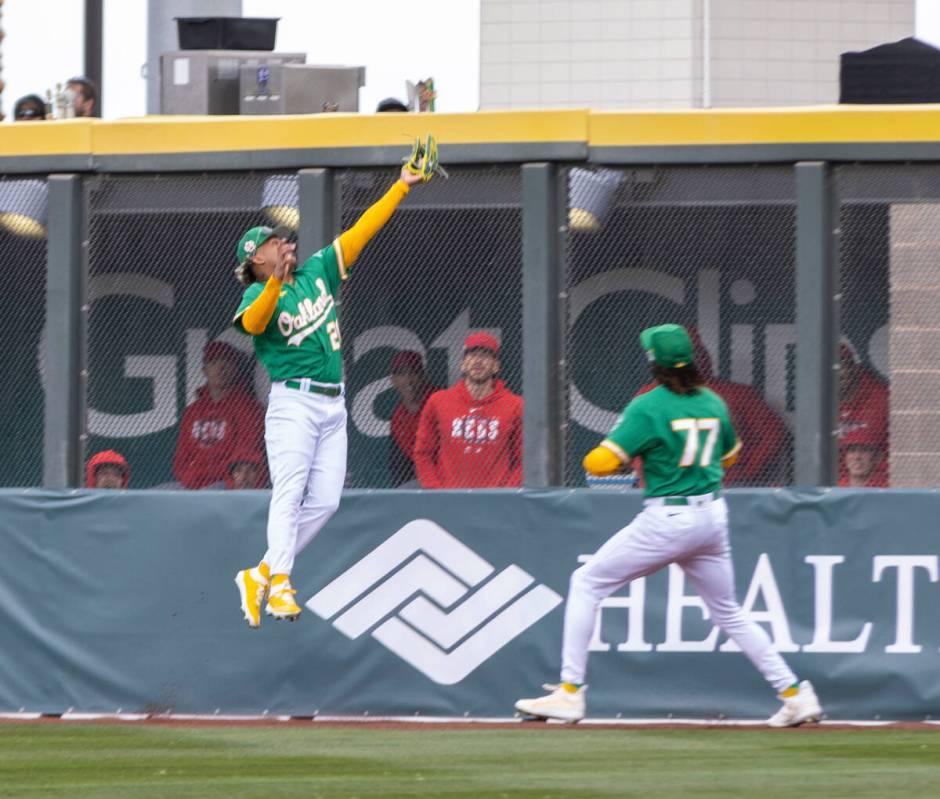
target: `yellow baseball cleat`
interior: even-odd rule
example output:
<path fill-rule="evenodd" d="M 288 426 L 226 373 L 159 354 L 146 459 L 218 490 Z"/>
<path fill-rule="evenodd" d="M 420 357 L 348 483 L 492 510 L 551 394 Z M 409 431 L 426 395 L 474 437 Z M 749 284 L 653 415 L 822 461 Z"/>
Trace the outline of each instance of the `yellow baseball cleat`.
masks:
<path fill-rule="evenodd" d="M 277 619 L 295 620 L 301 614 L 301 609 L 294 600 L 295 591 L 291 586 L 288 575 L 275 575 L 272 579 L 267 604 L 265 610 L 266 614 Z"/>
<path fill-rule="evenodd" d="M 260 617 L 261 605 L 264 600 L 269 584 L 269 572 L 267 564 L 262 561 L 258 567 L 239 571 L 234 578 L 239 591 L 242 611 L 246 621 L 251 628 L 258 628 L 260 624 Z"/>

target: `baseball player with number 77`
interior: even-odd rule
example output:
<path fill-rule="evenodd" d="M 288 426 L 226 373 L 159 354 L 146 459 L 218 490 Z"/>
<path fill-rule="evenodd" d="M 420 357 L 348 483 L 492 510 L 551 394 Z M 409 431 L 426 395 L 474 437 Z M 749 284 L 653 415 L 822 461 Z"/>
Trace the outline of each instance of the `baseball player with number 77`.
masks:
<path fill-rule="evenodd" d="M 396 183 L 345 232 L 298 267 L 294 244 L 287 241 L 287 228 L 254 227 L 244 233 L 237 246 L 236 276 L 246 287 L 232 325 L 252 336 L 255 353 L 271 375 L 271 389 L 265 420 L 265 440 L 272 489 L 267 526 L 267 551 L 257 566 L 236 573 L 242 612 L 249 627 L 259 628 L 262 603 L 268 616 L 294 621 L 301 612 L 289 579 L 296 555 L 308 545 L 338 508 L 346 473 L 347 439 L 340 336 L 334 296 L 365 245 L 386 223 L 414 184 L 430 180 L 439 169 L 435 139 L 429 135 L 425 141 L 418 140 Z"/>
<path fill-rule="evenodd" d="M 776 650 L 764 630 L 745 616 L 736 599 L 728 531 L 728 508 L 720 493 L 723 470 L 732 466 L 741 447 L 723 399 L 706 387 L 693 361 L 693 346 L 686 329 L 673 323 L 645 329 L 639 337 L 659 386 L 631 400 L 610 435 L 583 459 L 587 473 L 605 477 L 629 467 L 632 456 L 641 457 L 646 479 L 644 511 L 607 541 L 586 563 L 572 574 L 565 614 L 560 684 L 544 686 L 549 695 L 517 701 L 516 710 L 533 717 L 577 722 L 585 716 L 587 652 L 600 602 L 633 580 L 653 573 L 674 562 L 681 567 L 709 610 L 712 620 L 738 645 L 780 697 L 783 706 L 766 722 L 773 727 L 795 726 L 820 719 L 822 711 L 814 689 L 808 681 L 799 681 Z"/>

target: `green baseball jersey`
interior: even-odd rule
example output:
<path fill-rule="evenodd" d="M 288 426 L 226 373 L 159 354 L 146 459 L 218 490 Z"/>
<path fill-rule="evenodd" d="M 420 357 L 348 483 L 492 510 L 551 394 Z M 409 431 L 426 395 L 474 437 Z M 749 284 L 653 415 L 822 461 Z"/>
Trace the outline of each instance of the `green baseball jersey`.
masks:
<path fill-rule="evenodd" d="M 308 378 L 325 383 L 339 383 L 342 379 L 341 341 L 335 306 L 335 295 L 346 272 L 335 242 L 310 257 L 293 271 L 293 283 L 283 283 L 274 314 L 263 332 L 252 337 L 256 355 L 268 371 L 272 381 L 301 378 Z M 233 321 L 234 325 L 244 333 L 241 323 L 242 314 L 262 292 L 264 284 L 256 282 L 246 288 Z"/>
<path fill-rule="evenodd" d="M 714 492 L 720 488 L 723 474 L 722 459 L 736 452 L 740 446 L 724 400 L 711 390 L 703 387 L 694 395 L 678 395 L 662 385 L 633 399 L 624 410 L 617 425 L 603 443 L 625 461 L 628 457 L 637 456 L 642 457 L 647 496 L 691 496 Z"/>

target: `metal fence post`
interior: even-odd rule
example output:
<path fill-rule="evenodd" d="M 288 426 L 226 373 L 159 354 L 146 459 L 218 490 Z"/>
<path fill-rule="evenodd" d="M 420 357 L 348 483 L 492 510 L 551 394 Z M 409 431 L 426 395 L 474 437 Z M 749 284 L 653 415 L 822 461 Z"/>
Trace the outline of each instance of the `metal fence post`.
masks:
<path fill-rule="evenodd" d="M 84 384 L 83 366 L 85 331 L 85 287 L 84 214 L 81 176 L 72 174 L 48 176 L 48 237 L 47 256 L 43 480 L 44 487 L 59 488 L 81 485 L 82 427 Z"/>
<path fill-rule="evenodd" d="M 837 454 L 838 357 L 840 284 L 838 274 L 838 202 L 829 165 L 825 162 L 800 162 L 795 165 L 797 203 L 796 216 L 796 396 L 794 482 L 799 485 L 833 485 L 836 480 Z"/>
<path fill-rule="evenodd" d="M 559 233 L 564 211 L 564 195 L 560 189 L 557 168 L 549 163 L 522 164 L 522 202 L 523 272 L 522 279 L 523 307 L 522 311 L 524 424 L 524 454 L 523 485 L 532 488 L 563 484 L 563 469 L 561 421 L 561 355 L 563 315 L 560 299 L 563 267 Z"/>
<path fill-rule="evenodd" d="M 298 258 L 301 262 L 315 252 L 330 244 L 337 234 L 336 194 L 334 187 L 334 170 L 318 168 L 299 170 L 299 207 L 300 227 L 298 233 Z"/>

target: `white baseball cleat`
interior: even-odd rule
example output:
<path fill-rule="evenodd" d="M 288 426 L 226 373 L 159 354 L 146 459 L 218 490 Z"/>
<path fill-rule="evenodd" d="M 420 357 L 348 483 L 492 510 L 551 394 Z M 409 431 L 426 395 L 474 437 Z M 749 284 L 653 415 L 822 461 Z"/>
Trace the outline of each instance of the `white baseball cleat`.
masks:
<path fill-rule="evenodd" d="M 522 699 L 515 703 L 515 708 L 522 713 L 531 716 L 542 719 L 555 719 L 570 722 L 577 722 L 585 717 L 585 701 L 586 685 L 581 687 L 575 692 L 570 692 L 559 684 L 546 684 L 542 687 L 551 693 L 538 698 Z"/>
<path fill-rule="evenodd" d="M 797 694 L 783 699 L 783 705 L 767 722 L 768 726 L 777 728 L 797 726 L 807 722 L 816 722 L 821 719 L 822 711 L 818 698 L 810 682 L 805 680 L 799 683 Z"/>

